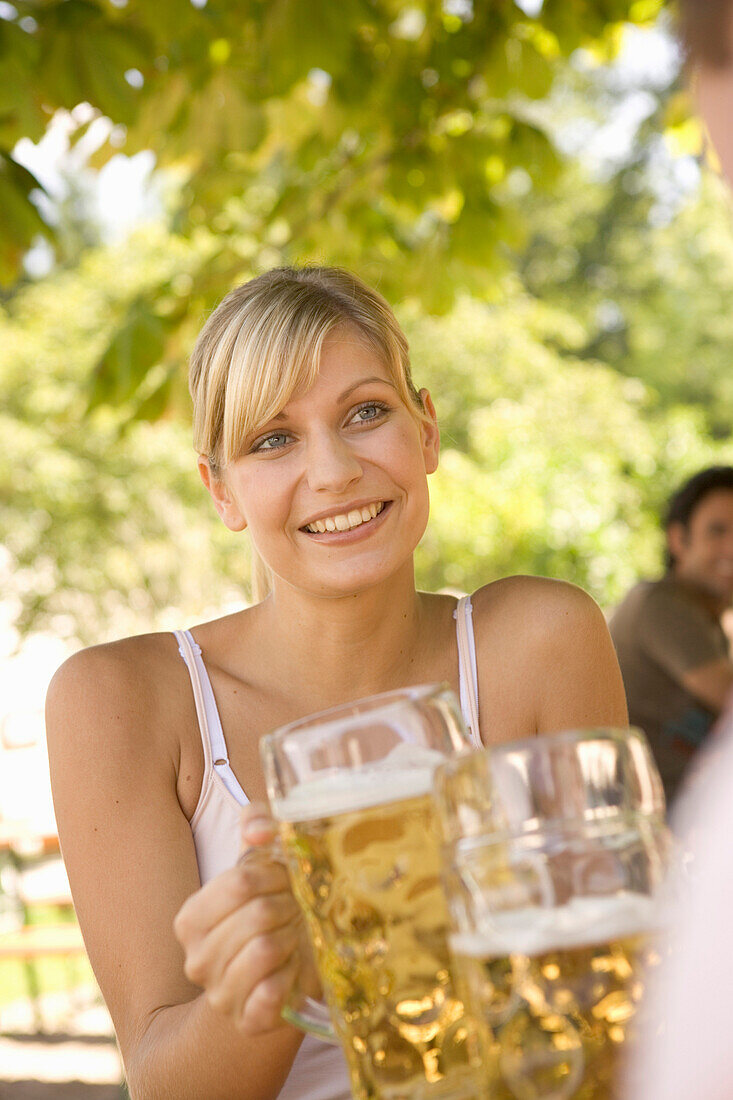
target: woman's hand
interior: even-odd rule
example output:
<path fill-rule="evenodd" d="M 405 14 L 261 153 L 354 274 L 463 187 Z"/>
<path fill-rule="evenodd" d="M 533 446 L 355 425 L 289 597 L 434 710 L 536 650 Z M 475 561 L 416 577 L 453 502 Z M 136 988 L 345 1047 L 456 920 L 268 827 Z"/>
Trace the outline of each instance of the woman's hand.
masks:
<path fill-rule="evenodd" d="M 244 1033 L 254 1035 L 282 1025 L 281 1012 L 293 988 L 318 997 L 318 984 L 302 917 L 291 891 L 287 871 L 274 843 L 278 832 L 265 803 L 252 803 L 243 808 L 241 820 L 242 854 L 237 864 L 202 887 L 183 904 L 174 921 L 174 933 L 185 950 L 185 976 L 203 988 L 209 1004 Z"/>

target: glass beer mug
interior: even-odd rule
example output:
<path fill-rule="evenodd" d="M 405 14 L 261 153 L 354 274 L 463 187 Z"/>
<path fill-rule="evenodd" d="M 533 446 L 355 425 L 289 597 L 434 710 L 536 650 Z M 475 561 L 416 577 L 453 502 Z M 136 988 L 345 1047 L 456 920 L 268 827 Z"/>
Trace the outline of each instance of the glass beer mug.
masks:
<path fill-rule="evenodd" d="M 294 893 L 304 913 L 329 1013 L 314 1002 L 285 1010 L 286 1019 L 325 1038 L 336 1036 L 344 1051 L 356 1100 L 484 1100 L 481 1038 L 485 1028 L 468 1017 L 454 987 L 449 961 L 448 912 L 440 882 L 440 836 L 432 794 L 434 769 L 450 755 L 470 748 L 455 697 L 447 688 L 430 686 L 398 690 L 302 719 L 263 738 L 262 755 L 271 808 L 279 826 Z"/>
<path fill-rule="evenodd" d="M 567 732 L 502 745 L 446 763 L 436 775 L 436 794 L 444 835 L 444 879 L 452 920 L 451 946 L 458 989 L 470 1010 L 483 1013 L 494 1035 L 487 1067 L 493 1100 L 622 1100 L 621 1059 L 642 1024 L 645 975 L 660 959 L 661 898 L 669 847 L 661 782 L 644 735 L 634 730 L 599 729 Z"/>

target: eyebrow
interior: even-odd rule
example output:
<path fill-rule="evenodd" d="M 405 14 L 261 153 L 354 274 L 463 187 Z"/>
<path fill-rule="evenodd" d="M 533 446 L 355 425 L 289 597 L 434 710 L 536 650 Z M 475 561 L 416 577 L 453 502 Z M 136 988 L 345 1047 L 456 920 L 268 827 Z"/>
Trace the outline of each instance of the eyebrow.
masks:
<path fill-rule="evenodd" d="M 337 400 L 341 402 L 347 399 L 354 391 L 363 386 L 372 383 L 381 383 L 389 386 L 394 389 L 396 388 L 393 382 L 380 376 L 371 376 L 354 383 L 341 393 Z M 282 421 L 287 419 L 285 412 L 280 412 L 272 417 L 272 421 Z"/>
<path fill-rule="evenodd" d="M 357 389 L 362 386 L 371 383 L 382 383 L 388 385 L 392 388 L 396 388 L 391 381 L 380 376 L 371 376 L 355 383 L 346 389 L 340 396 L 338 400 L 343 401 Z"/>

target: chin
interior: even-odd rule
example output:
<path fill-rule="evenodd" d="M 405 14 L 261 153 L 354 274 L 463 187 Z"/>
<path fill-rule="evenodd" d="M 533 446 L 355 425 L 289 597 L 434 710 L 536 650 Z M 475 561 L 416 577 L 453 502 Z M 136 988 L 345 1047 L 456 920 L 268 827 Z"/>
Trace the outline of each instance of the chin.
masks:
<path fill-rule="evenodd" d="M 345 569 L 341 572 L 335 568 L 330 576 L 313 577 L 305 579 L 301 578 L 301 586 L 306 588 L 313 594 L 329 598 L 357 596 L 396 577 L 404 568 L 404 562 L 397 564 L 380 560 L 369 565 L 365 563 L 362 568 Z"/>

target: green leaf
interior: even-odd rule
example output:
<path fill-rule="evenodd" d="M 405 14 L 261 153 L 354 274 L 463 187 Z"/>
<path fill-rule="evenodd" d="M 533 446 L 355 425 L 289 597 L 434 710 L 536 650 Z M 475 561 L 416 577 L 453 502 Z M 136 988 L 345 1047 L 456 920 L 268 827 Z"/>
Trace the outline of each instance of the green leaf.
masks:
<path fill-rule="evenodd" d="M 341 0 L 337 5 L 331 0 L 312 0 L 305 4 L 300 0 L 268 0 L 263 7 L 262 38 L 261 42 L 267 75 L 272 94 L 277 95 L 287 92 L 293 84 L 305 77 L 312 68 L 319 68 L 336 77 L 348 67 L 353 45 L 354 32 L 361 20 L 370 17 L 369 5 L 359 0 Z"/>
<path fill-rule="evenodd" d="M 39 91 L 50 104 L 70 109 L 83 101 L 88 101 L 115 122 L 125 123 L 134 118 L 140 96 L 125 78 L 125 71 L 134 68 L 145 69 L 150 56 L 150 44 L 147 36 L 136 27 L 107 18 L 104 9 L 90 0 L 62 0 L 47 5 L 40 11 L 38 36 L 40 51 L 37 80 Z"/>
<path fill-rule="evenodd" d="M 104 404 L 119 405 L 129 400 L 134 394 L 150 369 L 159 362 L 164 352 L 167 339 L 172 327 L 172 320 L 158 316 L 147 297 L 138 297 L 130 305 L 123 320 L 96 365 L 92 374 L 88 407 L 90 411 Z"/>
<path fill-rule="evenodd" d="M 35 36 L 27 33 L 14 23 L 0 19 L 0 143 L 10 149 L 18 139 L 24 136 L 36 141 L 42 136 L 47 120 L 39 102 L 35 80 L 38 62 L 38 44 Z"/>
<path fill-rule="evenodd" d="M 51 232 L 30 200 L 31 192 L 42 189 L 41 185 L 33 175 L 4 152 L 0 151 L 0 208 L 3 212 L 2 222 L 4 231 L 0 237 L 0 286 L 10 286 L 14 280 L 23 254 L 30 246 L 37 235 L 42 233 L 48 236 Z"/>

